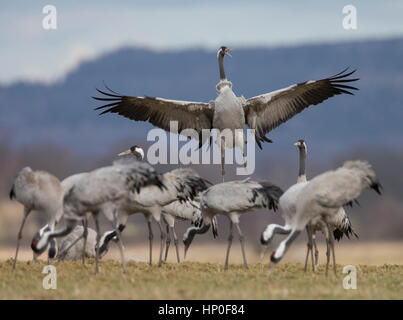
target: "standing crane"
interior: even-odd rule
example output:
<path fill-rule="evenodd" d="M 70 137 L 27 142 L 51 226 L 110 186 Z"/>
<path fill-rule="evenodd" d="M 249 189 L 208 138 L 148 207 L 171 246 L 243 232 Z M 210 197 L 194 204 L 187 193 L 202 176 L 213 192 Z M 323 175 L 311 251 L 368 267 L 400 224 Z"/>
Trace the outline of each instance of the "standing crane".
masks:
<path fill-rule="evenodd" d="M 59 179 L 47 172 L 38 170 L 34 171 L 29 167 L 24 167 L 17 175 L 15 178 L 9 194 L 10 199 L 15 199 L 24 206 L 24 216 L 18 233 L 16 250 L 13 265 L 13 270 L 15 269 L 23 230 L 28 215 L 34 210 L 46 216 L 48 223 L 48 232 L 54 229 L 56 223 L 60 218 L 63 213 L 63 193 Z M 34 260 L 37 258 L 34 254 Z M 53 243 L 51 247 L 55 247 Z"/>
<path fill-rule="evenodd" d="M 124 158 L 117 161 L 111 166 L 100 168 L 88 173 L 85 179 L 79 179 L 74 186 L 64 197 L 64 217 L 67 225 L 64 229 L 54 232 L 45 232 L 41 238 L 38 234 L 33 240 L 32 244 L 33 250 L 39 252 L 44 249 L 49 239 L 66 235 L 70 233 L 79 219 L 83 219 L 86 212 L 91 212 L 95 219 L 98 241 L 100 236 L 97 214 L 102 213 L 112 222 L 117 234 L 121 256 L 123 272 L 126 272 L 125 261 L 119 228 L 123 228 L 126 224 L 128 217 L 134 213 L 142 213 L 147 216 L 150 233 L 150 258 L 151 260 L 152 237 L 150 221 L 153 216 L 160 226 L 161 240 L 159 266 L 161 266 L 162 260 L 163 243 L 165 235 L 161 225 L 161 207 L 177 200 L 193 199 L 198 192 L 207 188 L 206 181 L 191 169 L 177 169 L 164 174 L 159 174 L 148 164 L 129 158 Z M 98 255 L 96 255 L 96 274 L 98 271 Z"/>
<path fill-rule="evenodd" d="M 205 191 L 200 194 L 200 205 L 204 222 L 201 228 L 190 228 L 185 234 L 183 240 L 185 247 L 185 255 L 196 234 L 205 233 L 209 228 L 213 224 L 213 234 L 217 235 L 215 216 L 219 214 L 224 215 L 230 220 L 230 226 L 228 244 L 225 261 L 225 269 L 228 269 L 228 262 L 233 236 L 233 225 L 235 225 L 239 235 L 245 269 L 248 269 L 244 245 L 244 236 L 239 225 L 240 215 L 264 208 L 276 210 L 279 199 L 283 192 L 279 187 L 267 181 L 263 182 L 250 181 L 248 178 L 242 181 L 234 181 L 217 184 L 210 187 Z"/>
<path fill-rule="evenodd" d="M 300 192 L 296 206 L 296 213 L 289 226 L 282 227 L 282 232 L 289 236 L 279 244 L 277 248 L 271 255 L 271 259 L 270 270 L 280 261 L 293 242 L 312 219 L 319 217 L 323 219 L 330 235 L 331 231 L 329 224 L 333 216 L 337 215 L 341 207 L 351 203 L 360 195 L 363 190 L 371 188 L 375 190 L 378 194 L 381 194 L 381 186 L 374 171 L 369 163 L 365 161 L 347 161 L 339 169 L 328 171 L 317 176 L 308 183 Z M 332 253 L 334 273 L 336 276 L 336 263 L 333 237 L 329 237 L 329 244 Z"/>
<path fill-rule="evenodd" d="M 306 168 L 307 146 L 305 141 L 301 139 L 294 144 L 299 150 L 299 170 L 297 183 L 290 187 L 280 198 L 279 205 L 281 214 L 285 220 L 285 227 L 275 224 L 269 224 L 261 235 L 261 243 L 266 249 L 276 233 L 282 234 L 287 233 L 291 226 L 296 213 L 296 208 L 299 195 L 301 191 L 309 182 L 306 178 Z M 306 227 L 308 237 L 307 250 L 304 269 L 306 271 L 310 251 L 311 253 L 312 272 L 314 270 L 314 266 L 318 261 L 318 252 L 315 232 L 320 231 L 325 235 L 327 246 L 327 266 L 329 262 L 330 247 L 329 246 L 331 234 L 329 234 L 325 222 L 321 216 L 317 216 L 308 223 Z M 348 238 L 350 234 L 356 235 L 353 230 L 349 219 L 344 209 L 341 207 L 336 214 L 329 217 L 328 222 L 338 240 L 345 234 Z M 315 264 L 313 256 L 313 248 L 315 248 Z M 264 254 L 265 249 L 261 252 Z"/>

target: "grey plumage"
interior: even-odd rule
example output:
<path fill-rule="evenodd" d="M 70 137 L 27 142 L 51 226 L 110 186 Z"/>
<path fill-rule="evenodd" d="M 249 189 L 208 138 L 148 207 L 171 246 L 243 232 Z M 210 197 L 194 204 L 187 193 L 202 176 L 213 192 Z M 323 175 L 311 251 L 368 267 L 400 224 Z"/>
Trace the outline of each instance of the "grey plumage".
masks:
<path fill-rule="evenodd" d="M 286 88 L 275 91 L 248 99 L 245 107 L 246 121 L 249 128 L 256 129 L 256 140 L 259 146 L 264 140 L 263 138 L 266 134 L 285 122 L 311 105 L 316 105 L 336 95 L 344 94 L 353 95 L 352 90 L 358 90 L 357 88 L 345 84 L 359 80 L 357 77 L 353 79 L 349 78 L 356 70 L 346 73 L 348 68 L 333 76 L 319 80 L 312 80 L 292 85 Z"/>
<path fill-rule="evenodd" d="M 330 234 L 329 222 L 332 217 L 338 214 L 340 208 L 358 197 L 363 190 L 371 188 L 380 194 L 381 186 L 377 179 L 375 172 L 367 161 L 346 161 L 341 168 L 320 174 L 313 179 L 303 188 L 298 196 L 295 218 L 293 219 L 289 236 L 283 241 L 280 244 L 271 256 L 271 261 L 272 265 L 278 263 L 282 258 L 289 247 L 298 235 L 307 225 L 311 220 L 320 216 L 326 223 L 328 231 Z M 329 237 L 333 258 L 334 274 L 336 271 L 333 238 Z"/>
<path fill-rule="evenodd" d="M 130 158 L 123 158 L 114 162 L 112 166 L 100 168 L 88 173 L 84 177 L 75 182 L 64 197 L 64 217 L 66 221 L 66 228 L 54 233 L 47 233 L 38 240 L 39 244 L 33 247 L 37 250 L 42 250 L 43 246 L 49 238 L 67 235 L 75 226 L 77 221 L 84 218 L 86 212 L 91 212 L 96 218 L 99 213 L 104 214 L 113 224 L 115 228 L 125 224 L 129 216 L 134 213 L 144 213 L 149 223 L 152 216 L 160 224 L 161 210 L 163 206 L 179 199 L 184 200 L 191 199 L 201 190 L 205 189 L 207 182 L 203 179 L 192 169 L 177 169 L 164 174 L 159 174 L 147 163 L 137 161 Z M 119 240 L 123 267 L 125 271 L 125 261 L 123 255 L 123 249 Z M 121 232 L 116 228 L 118 240 Z M 160 264 L 162 253 L 163 244 L 160 251 Z M 161 236 L 165 237 L 162 229 Z"/>
<path fill-rule="evenodd" d="M 271 209 L 275 211 L 279 200 L 283 192 L 279 187 L 267 181 L 263 182 L 252 181 L 248 179 L 241 181 L 233 181 L 214 185 L 209 188 L 200 194 L 200 202 L 204 223 L 202 227 L 197 229 L 191 228 L 184 236 L 185 251 L 187 250 L 196 233 L 197 234 L 207 232 L 209 226 L 213 224 L 213 232 L 217 232 L 214 228 L 216 215 L 220 214 L 228 217 L 230 221 L 230 235 L 228 241 L 228 246 L 225 264 L 225 268 L 228 268 L 228 257 L 232 239 L 232 226 L 235 225 L 239 234 L 244 261 L 244 267 L 248 269 L 244 249 L 244 238 L 239 225 L 239 221 L 240 215 L 263 208 Z"/>
<path fill-rule="evenodd" d="M 18 234 L 17 245 L 13 268 L 14 269 L 16 264 L 20 242 L 24 225 L 27 217 L 31 211 L 36 211 L 45 215 L 48 222 L 49 230 L 53 230 L 56 223 L 63 213 L 62 209 L 63 193 L 60 182 L 55 176 L 45 171 L 34 171 L 29 167 L 25 167 L 19 172 L 14 180 L 10 193 L 10 199 L 15 199 L 24 206 L 24 216 Z M 35 254 L 33 259 L 36 259 Z"/>
<path fill-rule="evenodd" d="M 223 149 L 237 147 L 244 153 L 244 136 L 242 130 L 246 124 L 250 129 L 255 129 L 255 140 L 261 149 L 261 142 L 272 142 L 265 135 L 309 106 L 318 104 L 335 95 L 344 94 L 352 95 L 352 90 L 359 89 L 345 84 L 359 80 L 347 78 L 356 70 L 346 73 L 347 69 L 331 77 L 316 81 L 312 80 L 293 85 L 289 87 L 247 99 L 236 96 L 232 90 L 232 83 L 226 79 L 223 60 L 225 55 L 231 56 L 228 48 L 222 46 L 217 53 L 220 75 L 220 80 L 216 87 L 218 94 L 216 100 L 208 103 L 173 100 L 159 98 L 127 96 L 119 94 L 106 87 L 109 92 L 96 90 L 104 96 L 92 98 L 107 103 L 95 109 L 104 111 L 100 114 L 115 113 L 136 121 L 148 121 L 154 125 L 163 129 L 188 136 L 187 132 L 181 132 L 185 129 L 194 129 L 197 133 L 193 138 L 199 141 L 200 146 L 211 137 L 203 134 L 203 130 L 219 129 L 221 132 L 225 129 L 232 131 L 231 138 L 226 134 L 219 136 L 217 142 L 221 146 L 223 159 Z M 171 128 L 170 121 L 178 121 L 178 130 Z M 224 168 L 222 163 L 222 175 L 224 175 Z M 236 128 L 242 131 L 235 132 Z M 225 143 L 220 139 L 224 137 Z"/>
<path fill-rule="evenodd" d="M 167 260 L 168 252 L 170 244 L 170 230 L 171 228 L 174 239 L 174 242 L 176 250 L 178 264 L 180 261 L 177 236 L 175 230 L 175 220 L 186 220 L 191 222 L 196 228 L 201 226 L 203 220 L 201 212 L 199 205 L 196 201 L 188 200 L 190 201 L 181 201 L 177 200 L 163 207 L 162 208 L 162 214 L 163 218 L 167 225 L 166 232 L 167 238 L 166 242 L 165 261 Z"/>
<path fill-rule="evenodd" d="M 151 217 L 155 218 L 160 230 L 161 240 L 159 266 L 162 262 L 163 239 L 166 237 L 166 242 L 165 261 L 167 258 L 170 242 L 170 234 L 169 230 L 172 229 L 177 255 L 178 262 L 180 262 L 177 237 L 174 228 L 175 218 L 181 217 L 192 220 L 194 218 L 189 214 L 196 209 L 189 204 L 194 203 L 193 199 L 199 192 L 205 190 L 210 183 L 206 180 L 200 177 L 193 169 L 187 168 L 178 168 L 161 175 L 161 179 L 165 189 L 162 192 L 154 187 L 145 188 L 138 194 L 133 197 L 129 206 L 133 212 L 143 213 L 147 221 L 149 233 L 149 263 L 152 264 L 152 243 L 153 235 L 151 225 Z M 130 155 L 137 151 L 144 155 L 144 151 L 137 145 L 118 155 Z M 167 234 L 164 233 L 161 224 L 161 214 L 167 224 Z M 120 219 L 125 222 L 128 216 L 126 213 L 126 217 Z"/>
<path fill-rule="evenodd" d="M 297 181 L 297 183 L 286 190 L 280 199 L 279 204 L 280 210 L 285 222 L 284 226 L 273 224 L 268 225 L 261 235 L 261 244 L 267 248 L 275 233 L 288 234 L 291 232 L 291 227 L 296 214 L 298 198 L 300 193 L 309 182 L 306 178 L 306 166 L 307 146 L 305 140 L 298 140 L 294 145 L 298 147 L 299 151 L 299 171 Z M 307 228 L 308 239 L 307 252 L 305 263 L 305 271 L 306 271 L 309 253 L 311 251 L 312 263 L 312 269 L 314 272 L 313 249 L 315 249 L 315 264 L 318 264 L 318 251 L 316 243 L 316 232 L 320 231 L 326 236 L 326 243 L 329 244 L 329 239 L 332 235 L 328 231 L 326 223 L 321 216 L 317 216 L 308 223 Z M 341 207 L 336 213 L 328 218 L 327 222 L 334 231 L 339 239 L 342 237 L 339 235 L 344 233 L 348 235 L 355 232 L 352 229 L 350 221 L 344 209 Z M 326 254 L 329 258 L 329 245 L 328 244 Z M 263 249 L 262 254 L 262 259 L 265 250 Z"/>
<path fill-rule="evenodd" d="M 131 194 L 126 204 L 126 210 L 120 210 L 119 214 L 121 223 L 125 224 L 130 214 L 137 213 L 143 213 L 147 220 L 149 227 L 150 253 L 150 265 L 152 257 L 152 238 L 153 238 L 150 221 L 153 216 L 159 227 L 161 237 L 159 263 L 160 267 L 162 262 L 163 241 L 166 236 L 161 224 L 161 217 L 164 206 L 168 205 L 173 202 L 179 200 L 180 202 L 193 200 L 198 193 L 206 189 L 209 182 L 198 175 L 193 169 L 187 168 L 178 168 L 170 171 L 161 175 L 161 181 L 166 189 L 162 190 L 153 185 L 148 186 L 144 188 L 137 194 Z"/>
<path fill-rule="evenodd" d="M 64 216 L 66 223 L 66 228 L 53 232 L 45 232 L 42 237 L 38 236 L 34 238 L 32 246 L 34 250 L 39 252 L 45 249 L 49 239 L 67 235 L 72 231 L 78 220 L 84 219 L 87 212 L 91 212 L 96 219 L 97 233 L 99 234 L 97 219 L 99 213 L 103 214 L 113 223 L 115 228 L 119 227 L 118 214 L 119 210 L 124 210 L 129 198 L 139 193 L 142 188 L 153 185 L 160 190 L 164 188 L 159 174 L 148 164 L 134 160 L 122 159 L 124 160 L 117 161 L 111 166 L 100 168 L 85 174 L 83 178 L 79 178 L 64 196 Z M 121 252 L 123 267 L 125 271 L 123 251 L 119 241 Z M 120 238 L 120 231 L 116 228 L 118 240 Z"/>
<path fill-rule="evenodd" d="M 86 241 L 82 238 L 75 244 L 66 252 L 65 251 L 76 239 L 81 237 L 84 232 L 84 227 L 79 225 L 74 228 L 72 232 L 67 235 L 59 240 L 58 247 L 58 254 L 57 258 L 61 261 L 71 261 L 76 260 L 81 258 L 84 251 L 87 258 L 95 258 L 96 254 L 96 248 L 97 236 L 96 231 L 90 228 L 87 228 L 88 235 Z M 99 257 L 102 258 L 108 251 L 110 241 L 116 236 L 116 232 L 113 229 L 112 231 L 108 231 L 103 234 L 100 239 L 100 248 Z M 66 254 L 60 255 L 63 251 Z M 86 242 L 85 247 L 85 251 L 84 248 L 84 242 Z"/>
<path fill-rule="evenodd" d="M 200 206 L 198 202 L 194 201 L 191 204 L 191 200 L 189 201 L 175 201 L 167 205 L 162 208 L 162 215 L 169 215 L 179 220 L 185 220 L 189 221 L 196 226 L 200 225 L 202 221 L 202 216 L 201 211 L 199 207 Z"/>

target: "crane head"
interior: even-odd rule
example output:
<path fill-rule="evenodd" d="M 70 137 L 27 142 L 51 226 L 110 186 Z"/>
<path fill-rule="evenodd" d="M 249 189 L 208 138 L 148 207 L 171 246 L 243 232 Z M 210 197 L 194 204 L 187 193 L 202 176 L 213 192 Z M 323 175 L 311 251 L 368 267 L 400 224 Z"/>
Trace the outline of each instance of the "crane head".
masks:
<path fill-rule="evenodd" d="M 144 158 L 144 150 L 138 145 L 136 145 L 129 148 L 129 149 L 118 154 L 118 156 L 133 155 L 140 161 L 142 161 Z"/>
<path fill-rule="evenodd" d="M 305 141 L 302 139 L 298 140 L 295 144 L 294 142 L 294 146 L 298 147 L 299 149 L 303 149 L 307 150 L 307 147 Z"/>
<path fill-rule="evenodd" d="M 230 53 L 232 50 L 224 46 L 223 46 L 221 47 L 220 47 L 217 53 L 217 55 L 219 55 L 223 57 L 225 55 L 230 56 L 228 57 L 232 57 Z"/>

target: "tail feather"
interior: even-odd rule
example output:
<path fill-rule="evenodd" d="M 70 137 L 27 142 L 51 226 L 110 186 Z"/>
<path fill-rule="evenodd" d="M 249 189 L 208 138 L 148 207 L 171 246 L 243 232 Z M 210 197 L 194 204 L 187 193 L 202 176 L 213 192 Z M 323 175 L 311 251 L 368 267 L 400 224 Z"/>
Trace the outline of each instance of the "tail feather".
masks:
<path fill-rule="evenodd" d="M 9 193 L 9 196 L 10 200 L 13 200 L 15 197 L 14 185 L 13 185 Z"/>
<path fill-rule="evenodd" d="M 264 208 L 272 209 L 275 211 L 277 210 L 278 206 L 279 199 L 283 193 L 283 190 L 279 187 L 269 182 L 260 182 L 258 183 L 262 186 L 261 188 L 257 188 L 252 190 L 253 194 L 253 198 L 249 201 L 255 202 L 259 195 L 262 196 L 262 204 Z"/>
<path fill-rule="evenodd" d="M 194 200 L 199 193 L 199 192 L 203 191 L 207 189 L 210 182 L 199 176 L 195 171 L 190 169 L 182 170 L 177 169 L 175 170 L 178 175 L 176 181 L 175 187 L 177 191 L 177 197 L 181 202 L 185 201 Z"/>
<path fill-rule="evenodd" d="M 354 231 L 352 227 L 351 222 L 348 217 L 345 217 L 345 219 L 343 219 L 343 225 L 337 228 L 333 231 L 333 235 L 336 240 L 339 241 L 343 238 L 344 234 L 348 239 L 350 239 L 350 235 L 354 235 L 357 238 L 359 238 L 358 234 Z"/>

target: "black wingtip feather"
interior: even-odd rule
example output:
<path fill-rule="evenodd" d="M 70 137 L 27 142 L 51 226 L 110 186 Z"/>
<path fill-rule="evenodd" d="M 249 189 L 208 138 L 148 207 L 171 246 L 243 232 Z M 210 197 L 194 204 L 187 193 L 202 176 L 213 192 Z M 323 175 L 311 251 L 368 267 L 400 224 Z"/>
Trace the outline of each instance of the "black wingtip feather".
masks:
<path fill-rule="evenodd" d="M 106 89 L 115 94 L 118 96 L 122 96 L 122 95 L 113 90 L 109 87 L 107 85 L 104 80 L 103 83 Z"/>
<path fill-rule="evenodd" d="M 258 138 L 255 134 L 255 140 L 259 148 L 262 150 L 262 147 L 259 137 Z"/>
<path fill-rule="evenodd" d="M 336 229 L 333 231 L 333 235 L 335 239 L 335 240 L 339 241 L 341 240 L 343 236 L 343 232 L 338 229 Z"/>
<path fill-rule="evenodd" d="M 383 189 L 382 185 L 378 182 L 376 182 L 372 184 L 371 187 L 373 189 L 380 195 L 383 193 L 381 192 Z"/>
<path fill-rule="evenodd" d="M 120 95 L 112 94 L 101 90 L 97 88 L 96 89 L 98 92 L 107 96 L 118 98 L 119 98 L 123 97 Z"/>
<path fill-rule="evenodd" d="M 12 201 L 15 196 L 14 187 L 14 186 L 13 186 L 10 191 L 9 194 L 10 201 L 11 199 Z"/>

